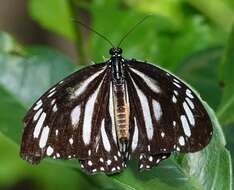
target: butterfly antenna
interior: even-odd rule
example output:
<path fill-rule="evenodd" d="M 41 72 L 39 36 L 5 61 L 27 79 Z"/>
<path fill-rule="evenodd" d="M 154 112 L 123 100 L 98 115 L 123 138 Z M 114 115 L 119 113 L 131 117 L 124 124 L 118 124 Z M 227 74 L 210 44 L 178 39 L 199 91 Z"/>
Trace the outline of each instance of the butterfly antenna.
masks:
<path fill-rule="evenodd" d="M 87 25 L 83 23 L 78 20 L 72 19 L 73 21 L 81 25 L 85 28 L 93 32 L 97 35 L 102 38 L 112 46 L 113 49 L 115 47 L 111 41 L 106 37 L 102 34 L 98 32 L 92 28 Z"/>
<path fill-rule="evenodd" d="M 131 33 L 142 23 L 151 16 L 153 15 L 151 14 L 150 14 L 146 16 L 133 26 L 122 38 L 119 43 L 117 47 L 121 47 L 120 46 L 122 43 L 130 33 Z"/>

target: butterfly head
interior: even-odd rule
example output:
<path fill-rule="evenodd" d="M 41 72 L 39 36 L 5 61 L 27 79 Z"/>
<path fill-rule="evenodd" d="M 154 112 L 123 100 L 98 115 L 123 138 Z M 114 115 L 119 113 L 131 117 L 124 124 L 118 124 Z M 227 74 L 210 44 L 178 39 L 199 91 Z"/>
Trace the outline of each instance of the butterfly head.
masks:
<path fill-rule="evenodd" d="M 109 51 L 110 55 L 116 57 L 117 56 L 121 56 L 122 52 L 122 49 L 120 48 L 111 48 Z"/>

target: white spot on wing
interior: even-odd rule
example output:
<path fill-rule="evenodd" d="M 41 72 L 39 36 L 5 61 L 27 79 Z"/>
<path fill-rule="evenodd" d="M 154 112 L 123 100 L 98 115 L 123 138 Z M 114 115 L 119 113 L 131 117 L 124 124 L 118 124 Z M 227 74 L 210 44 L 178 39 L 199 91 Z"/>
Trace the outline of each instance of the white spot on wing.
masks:
<path fill-rule="evenodd" d="M 54 111 L 52 112 L 57 112 L 58 109 L 56 104 L 54 105 L 52 110 Z"/>
<path fill-rule="evenodd" d="M 75 126 L 79 123 L 81 110 L 80 111 L 80 106 L 79 105 L 77 106 L 72 110 L 71 115 L 71 122 L 73 126 Z"/>
<path fill-rule="evenodd" d="M 183 136 L 180 136 L 179 139 L 179 144 L 182 146 L 186 145 L 185 144 L 185 140 Z"/>
<path fill-rule="evenodd" d="M 49 131 L 50 130 L 48 126 L 47 126 L 43 128 L 39 143 L 39 147 L 42 148 L 44 148 L 46 145 L 48 139 Z"/>
<path fill-rule="evenodd" d="M 173 79 L 176 83 L 180 83 L 180 81 L 174 78 Z"/>
<path fill-rule="evenodd" d="M 133 80 L 132 80 L 137 92 L 138 97 L 139 97 L 142 109 L 142 110 L 144 117 L 144 121 L 146 129 L 147 136 L 150 141 L 153 137 L 154 131 L 152 119 L 150 112 L 149 104 L 148 100 L 141 90 L 139 89 Z"/>
<path fill-rule="evenodd" d="M 96 172 L 98 170 L 96 168 L 92 170 L 92 172 Z"/>
<path fill-rule="evenodd" d="M 42 106 L 42 101 L 40 99 L 36 104 L 36 106 L 32 109 L 36 111 L 37 110 Z"/>
<path fill-rule="evenodd" d="M 153 100 L 152 105 L 153 103 L 153 108 L 154 114 L 156 121 L 159 121 L 162 115 L 162 112 L 161 107 L 159 103 L 160 102 L 158 102 L 155 100 Z"/>
<path fill-rule="evenodd" d="M 192 110 L 193 108 L 194 110 L 194 105 L 192 101 L 188 98 L 186 97 L 185 99 L 187 103 L 188 103 Z"/>
<path fill-rule="evenodd" d="M 168 157 L 166 156 L 162 156 L 162 159 L 166 159 Z"/>
<path fill-rule="evenodd" d="M 148 151 L 150 151 L 151 147 L 150 149 L 150 145 L 148 145 Z"/>
<path fill-rule="evenodd" d="M 51 156 L 53 154 L 54 150 L 51 146 L 48 146 L 48 147 L 46 152 L 47 156 Z"/>
<path fill-rule="evenodd" d="M 138 143 L 138 137 L 139 139 L 138 132 L 138 128 L 136 119 L 134 116 L 134 124 L 135 128 L 134 126 L 134 132 L 132 142 L 132 152 L 135 151 L 136 148 Z"/>
<path fill-rule="evenodd" d="M 116 130 L 114 116 L 113 100 L 112 84 L 112 82 L 110 83 L 110 87 L 109 102 L 109 111 L 111 119 L 112 127 L 112 133 L 115 143 L 117 144 Z"/>
<path fill-rule="evenodd" d="M 83 140 L 86 145 L 90 143 L 91 132 L 92 124 L 92 118 L 94 110 L 94 108 L 97 97 L 100 87 L 102 83 L 101 81 L 101 83 L 94 93 L 94 95 L 93 93 L 87 102 L 85 106 L 84 118 L 83 125 L 83 135 L 82 133 Z"/>
<path fill-rule="evenodd" d="M 165 137 L 165 133 L 163 132 L 161 132 L 161 137 L 164 138 Z"/>
<path fill-rule="evenodd" d="M 177 98 L 173 95 L 172 99 L 173 103 L 176 103 L 177 102 Z"/>
<path fill-rule="evenodd" d="M 36 121 L 39 117 L 42 112 L 42 108 L 40 108 L 36 113 L 33 118 L 34 121 Z"/>
<path fill-rule="evenodd" d="M 153 157 L 151 155 L 149 158 L 150 163 L 151 162 L 153 161 Z"/>
<path fill-rule="evenodd" d="M 55 91 L 51 92 L 47 97 L 49 98 L 52 97 L 55 93 Z"/>
<path fill-rule="evenodd" d="M 188 105 L 185 101 L 183 104 L 183 105 L 185 112 L 188 118 L 191 125 L 195 125 L 195 120 L 193 114 Z"/>
<path fill-rule="evenodd" d="M 156 80 L 154 83 L 154 80 L 147 76 L 143 73 L 133 68 L 130 68 L 132 71 L 143 79 L 149 87 L 150 89 L 156 93 L 160 93 L 161 91 L 160 87 L 156 84 Z"/>
<path fill-rule="evenodd" d="M 174 90 L 173 92 L 177 97 L 178 95 L 178 91 Z"/>
<path fill-rule="evenodd" d="M 56 100 L 54 98 L 51 102 L 52 107 L 53 106 Z"/>
<path fill-rule="evenodd" d="M 107 164 L 109 165 L 113 162 L 111 160 L 107 160 Z"/>
<path fill-rule="evenodd" d="M 101 134 L 103 143 L 105 150 L 109 152 L 111 149 L 110 143 L 107 135 L 105 129 L 105 122 L 103 118 L 101 126 Z"/>
<path fill-rule="evenodd" d="M 54 88 L 53 88 L 49 91 L 50 93 L 54 91 L 56 88 L 55 86 Z"/>
<path fill-rule="evenodd" d="M 103 72 L 104 68 L 94 74 L 92 75 L 81 83 L 77 90 L 74 92 L 75 97 L 77 97 L 81 95 L 86 89 L 89 84 L 94 80 L 96 80 L 94 79 Z"/>
<path fill-rule="evenodd" d="M 191 94 L 193 93 L 188 89 L 186 90 L 186 94 L 189 98 L 193 99 L 195 97 Z"/>
<path fill-rule="evenodd" d="M 73 142 L 73 138 L 70 138 L 69 141 L 70 144 L 72 145 L 74 141 Z"/>
<path fill-rule="evenodd" d="M 181 85 L 177 84 L 179 83 L 173 82 L 173 84 L 179 88 L 181 88 Z"/>
<path fill-rule="evenodd" d="M 92 161 L 89 160 L 88 163 L 89 166 L 92 166 L 93 165 Z"/>
<path fill-rule="evenodd" d="M 99 161 L 103 163 L 104 161 L 104 159 L 102 157 L 98 160 L 101 160 Z"/>
<path fill-rule="evenodd" d="M 185 116 L 186 115 L 183 115 L 180 117 L 183 129 L 186 136 L 190 137 L 191 135 L 191 131 L 187 120 Z"/>
<path fill-rule="evenodd" d="M 139 160 L 143 159 L 143 154 L 141 154 L 139 158 L 141 159 Z"/>
<path fill-rule="evenodd" d="M 34 138 L 38 138 L 39 135 L 43 124 L 46 117 L 46 113 L 44 112 L 43 112 L 40 117 L 35 127 L 33 134 Z"/>

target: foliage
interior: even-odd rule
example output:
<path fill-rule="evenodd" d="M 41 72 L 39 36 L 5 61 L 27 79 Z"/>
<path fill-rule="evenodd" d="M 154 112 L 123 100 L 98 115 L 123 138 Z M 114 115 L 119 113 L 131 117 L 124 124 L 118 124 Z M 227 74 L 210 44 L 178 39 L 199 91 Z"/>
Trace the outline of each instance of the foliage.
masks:
<path fill-rule="evenodd" d="M 197 1 L 193 0 L 175 1 L 144 1 L 138 0 L 136 4 L 133 0 L 119 1 L 115 0 L 75 1 L 52 0 L 44 1 L 29 0 L 29 11 L 33 19 L 37 21 L 41 26 L 70 40 L 76 44 L 79 55 L 85 63 L 92 59 L 98 62 L 102 61 L 103 57 L 108 57 L 109 46 L 103 40 L 92 33 L 87 34 L 85 44 L 80 33 L 81 29 L 69 18 L 78 16 L 75 7 L 86 11 L 91 17 L 91 25 L 97 30 L 110 38 L 116 45 L 124 33 L 141 18 L 150 12 L 154 14 L 123 42 L 124 56 L 155 62 L 168 69 L 193 86 L 210 106 L 206 105 L 215 126 L 215 132 L 211 143 L 206 149 L 194 154 L 174 154 L 171 158 L 149 172 L 140 173 L 135 169 L 136 165 L 135 161 L 130 162 L 130 167 L 124 172 L 119 175 L 113 176 L 98 175 L 94 176 L 87 176 L 81 172 L 76 161 L 53 161 L 48 159 L 38 166 L 30 166 L 18 157 L 22 130 L 22 118 L 29 107 L 46 89 L 84 64 L 79 62 L 77 67 L 64 55 L 56 50 L 46 47 L 23 47 L 7 33 L 0 33 L 0 149 L 5 151 L 5 154 L 0 156 L 0 187 L 8 186 L 22 180 L 29 179 L 34 189 L 102 189 L 158 189 L 171 190 L 176 189 L 213 190 L 230 190 L 232 184 L 230 152 L 225 148 L 226 143 L 221 127 L 214 112 L 216 112 L 222 127 L 231 127 L 227 131 L 232 131 L 234 120 L 233 112 L 234 102 L 233 74 L 234 54 L 234 28 L 228 40 L 228 35 L 232 20 L 226 17 L 233 18 L 234 4 L 230 1 L 215 0 L 208 9 L 206 5 L 211 5 L 211 1 Z M 234 153 L 233 143 L 228 143 L 228 147 Z"/>
<path fill-rule="evenodd" d="M 233 123 L 234 121 L 234 116 L 232 111 L 234 108 L 234 84 L 233 86 L 234 77 L 233 72 L 234 74 L 234 25 L 233 28 L 227 47 L 223 61 L 220 67 L 221 67 L 220 72 L 221 70 L 221 75 L 220 79 L 224 84 L 222 103 L 221 103 L 218 115 L 219 116 L 221 121 L 225 124 Z"/>
<path fill-rule="evenodd" d="M 52 31 L 62 35 L 70 39 L 75 39 L 75 30 L 72 21 L 71 7 L 69 5 L 66 1 L 58 0 L 60 1 L 52 0 L 45 0 L 37 1 L 33 0 L 35 1 L 30 1 L 29 6 L 29 10 L 32 17 L 34 19 L 40 23 L 40 24 L 46 28 L 47 28 Z"/>

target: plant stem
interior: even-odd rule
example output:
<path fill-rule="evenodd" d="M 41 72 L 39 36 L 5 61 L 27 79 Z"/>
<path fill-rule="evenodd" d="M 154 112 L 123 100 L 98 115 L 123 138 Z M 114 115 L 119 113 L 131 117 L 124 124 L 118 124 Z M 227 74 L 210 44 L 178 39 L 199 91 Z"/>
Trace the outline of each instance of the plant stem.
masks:
<path fill-rule="evenodd" d="M 79 66 L 83 65 L 87 65 L 88 63 L 88 59 L 87 57 L 86 50 L 83 37 L 82 34 L 81 27 L 79 25 L 75 25 L 74 23 L 74 28 L 76 36 L 75 37 L 75 43 L 78 55 L 79 56 L 77 64 Z M 69 0 L 70 7 L 72 15 L 72 17 L 74 20 L 77 16 L 78 18 L 77 11 L 78 7 L 76 2 L 74 1 L 76 0 Z"/>

